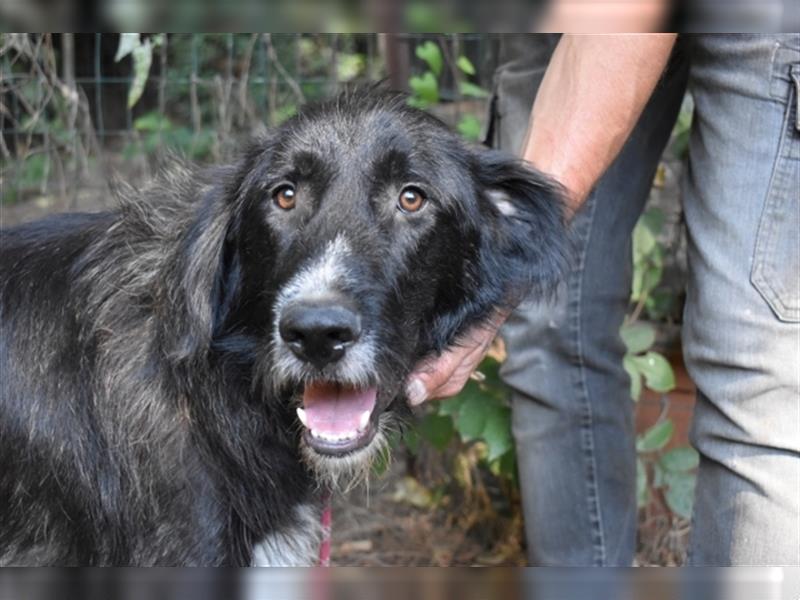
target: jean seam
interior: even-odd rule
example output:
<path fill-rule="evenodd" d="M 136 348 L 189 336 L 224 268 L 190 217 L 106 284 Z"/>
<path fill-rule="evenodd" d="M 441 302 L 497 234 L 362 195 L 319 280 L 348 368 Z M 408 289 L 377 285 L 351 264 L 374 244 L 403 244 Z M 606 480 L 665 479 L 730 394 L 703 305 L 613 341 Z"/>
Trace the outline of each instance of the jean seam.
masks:
<path fill-rule="evenodd" d="M 793 104 L 796 100 L 795 96 L 796 92 L 793 88 L 789 93 L 788 103 L 782 119 L 782 126 L 772 170 L 756 235 L 756 242 L 754 250 L 753 263 L 750 279 L 757 291 L 781 318 L 791 319 L 795 317 L 798 308 L 787 305 L 782 298 L 782 290 L 777 289 L 770 276 L 772 267 L 768 262 L 768 257 L 773 254 L 775 242 L 773 233 L 774 227 L 773 214 L 777 210 L 773 198 L 773 192 L 783 186 L 786 175 L 783 170 L 784 161 L 791 161 L 791 157 L 785 156 L 785 144 L 792 141 L 786 139 L 791 133 L 793 126 L 791 122 L 792 117 L 797 118 Z"/>
<path fill-rule="evenodd" d="M 572 328 L 574 334 L 575 352 L 579 374 L 578 385 L 578 396 L 583 404 L 583 417 L 581 423 L 581 432 L 582 448 L 587 470 L 587 501 L 590 521 L 592 528 L 592 540 L 595 566 L 604 566 L 606 562 L 605 542 L 597 481 L 597 470 L 593 429 L 593 414 L 588 389 L 583 351 L 581 322 L 582 306 L 582 292 L 586 255 L 592 233 L 597 202 L 593 198 L 589 207 L 590 211 L 584 244 L 582 244 L 577 272 L 577 286 L 572 314 L 573 321 Z"/>

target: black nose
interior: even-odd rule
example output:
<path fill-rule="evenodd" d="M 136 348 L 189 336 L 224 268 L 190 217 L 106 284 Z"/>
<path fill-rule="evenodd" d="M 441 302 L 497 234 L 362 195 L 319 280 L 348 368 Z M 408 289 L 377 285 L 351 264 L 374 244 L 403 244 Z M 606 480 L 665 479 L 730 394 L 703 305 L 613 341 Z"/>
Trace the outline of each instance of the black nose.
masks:
<path fill-rule="evenodd" d="M 279 322 L 279 332 L 282 338 L 297 357 L 313 364 L 318 369 L 343 358 L 346 348 L 358 340 L 361 332 L 360 317 L 356 311 L 339 300 L 296 301 L 284 309 Z"/>

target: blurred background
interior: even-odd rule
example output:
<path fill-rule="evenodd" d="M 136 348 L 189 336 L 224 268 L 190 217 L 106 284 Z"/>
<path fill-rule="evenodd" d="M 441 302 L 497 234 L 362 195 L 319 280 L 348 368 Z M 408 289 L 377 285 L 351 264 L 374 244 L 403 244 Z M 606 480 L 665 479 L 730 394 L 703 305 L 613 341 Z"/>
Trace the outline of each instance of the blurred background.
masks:
<path fill-rule="evenodd" d="M 408 92 L 408 103 L 435 114 L 469 140 L 480 143 L 486 127 L 500 34 L 136 34 L 2 34 L 0 45 L 0 225 L 8 226 L 53 212 L 113 208 L 116 181 L 138 185 L 175 154 L 203 163 L 231 160 L 245 140 L 289 119 L 302 104 L 329 97 L 346 88 L 377 83 Z M 525 565 L 525 551 L 507 392 L 497 372 L 505 354 L 500 340 L 459 397 L 427 406 L 417 425 L 393 441 L 392 459 L 379 463 L 369 484 L 337 498 L 334 509 L 333 564 L 367 566 Z M 679 565 L 684 561 L 698 457 L 686 439 L 695 390 L 681 363 L 679 330 L 685 269 L 685 244 L 678 186 L 692 115 L 692 100 L 688 95 L 653 184 L 650 202 L 633 235 L 634 278 L 629 315 L 620 333 L 629 350 L 624 363 L 631 379 L 631 401 L 637 403 L 640 526 L 638 560 L 641 565 Z M 421 26 L 438 16 L 423 7 L 411 15 Z"/>

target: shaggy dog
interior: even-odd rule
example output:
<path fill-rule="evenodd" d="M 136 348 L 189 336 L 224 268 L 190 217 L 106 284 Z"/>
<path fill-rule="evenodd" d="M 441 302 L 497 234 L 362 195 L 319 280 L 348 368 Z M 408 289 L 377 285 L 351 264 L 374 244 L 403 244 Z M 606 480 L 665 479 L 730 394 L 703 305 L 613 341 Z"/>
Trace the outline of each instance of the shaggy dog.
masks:
<path fill-rule="evenodd" d="M 305 109 L 266 137 L 251 144 L 235 164 L 203 170 L 175 165 L 142 190 L 122 190 L 117 210 L 94 214 L 65 214 L 2 231 L 0 270 L 0 565 L 201 565 L 312 564 L 317 554 L 319 485 L 342 484 L 363 473 L 405 411 L 404 380 L 418 359 L 441 351 L 469 327 L 531 291 L 540 294 L 557 279 L 566 255 L 562 207 L 556 186 L 506 155 L 466 144 L 433 117 L 407 106 L 404 97 L 374 90 L 353 92 Z"/>

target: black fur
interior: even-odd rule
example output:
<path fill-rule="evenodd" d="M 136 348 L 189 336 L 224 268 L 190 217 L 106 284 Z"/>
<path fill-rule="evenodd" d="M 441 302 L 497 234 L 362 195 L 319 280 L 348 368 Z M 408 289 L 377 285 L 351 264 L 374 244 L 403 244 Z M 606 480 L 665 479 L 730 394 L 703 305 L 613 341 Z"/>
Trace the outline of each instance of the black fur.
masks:
<path fill-rule="evenodd" d="M 555 185 L 506 155 L 465 144 L 431 116 L 406 106 L 404 97 L 374 90 L 356 92 L 307 108 L 268 136 L 250 145 L 236 164 L 203 170 L 174 165 L 146 188 L 122 191 L 118 209 L 107 213 L 61 215 L 2 231 L 0 268 L 0 564 L 119 565 L 248 565 L 255 545 L 267 535 L 292 529 L 293 507 L 314 501 L 315 474 L 301 455 L 294 399 L 302 382 L 276 382 L 270 352 L 275 297 L 290 278 L 339 234 L 346 235 L 355 252 L 348 266 L 355 275 L 349 292 L 378 343 L 375 380 L 380 382 L 379 411 L 403 413 L 402 383 L 415 361 L 452 343 L 466 328 L 531 290 L 541 295 L 557 278 L 566 258 L 562 208 Z M 429 193 L 429 204 L 416 215 L 397 210 L 396 198 L 404 183 L 417 183 Z M 282 214 L 271 201 L 270 190 L 283 179 L 295 182 L 303 203 Z"/>

